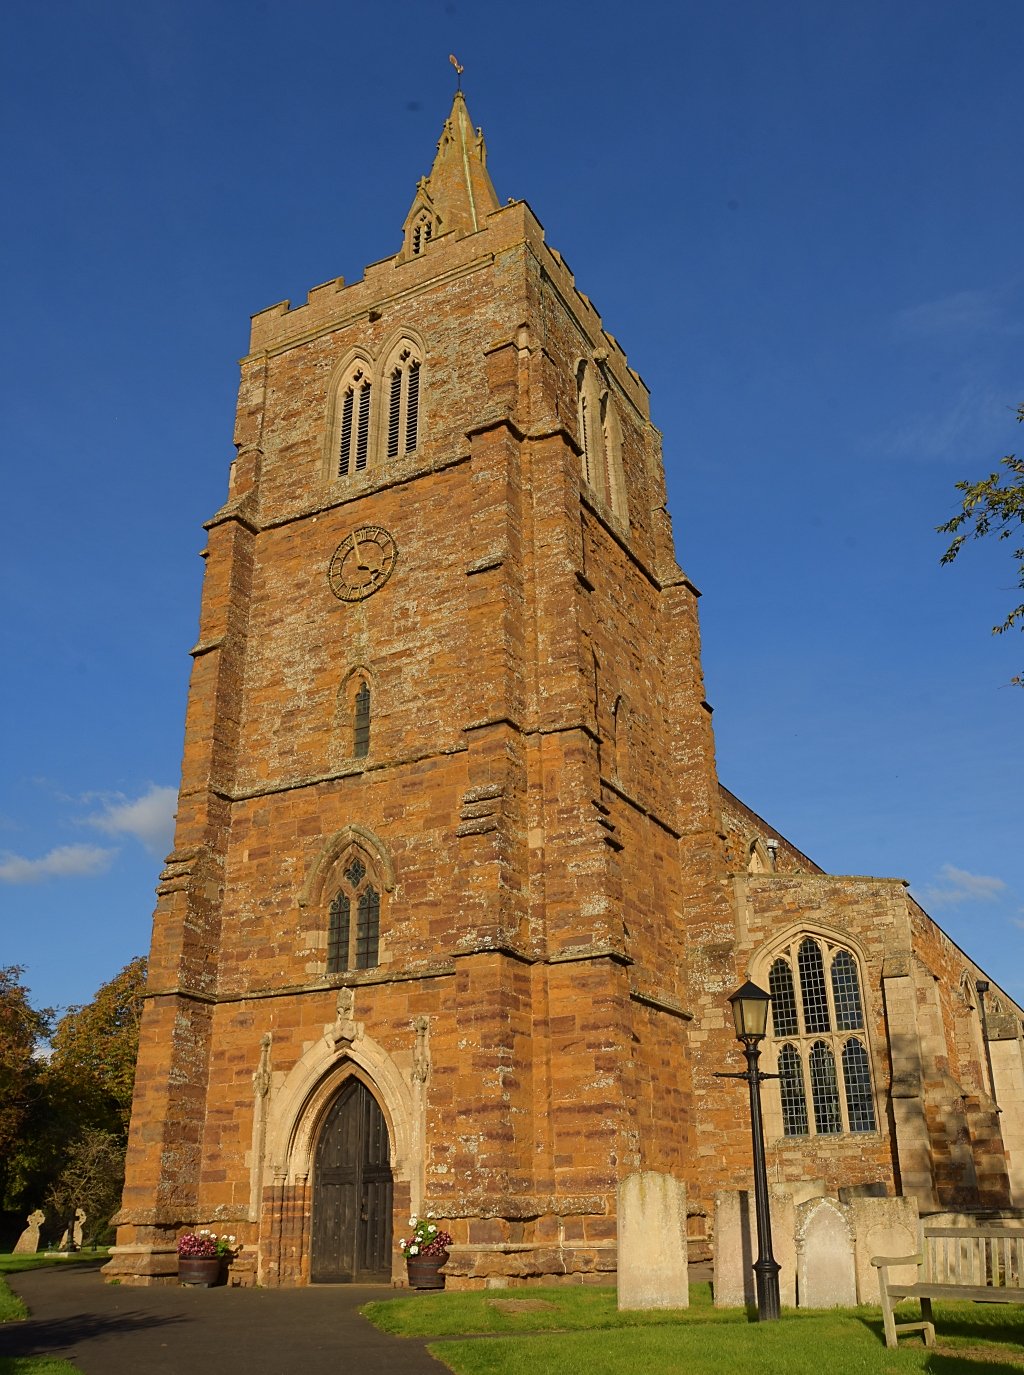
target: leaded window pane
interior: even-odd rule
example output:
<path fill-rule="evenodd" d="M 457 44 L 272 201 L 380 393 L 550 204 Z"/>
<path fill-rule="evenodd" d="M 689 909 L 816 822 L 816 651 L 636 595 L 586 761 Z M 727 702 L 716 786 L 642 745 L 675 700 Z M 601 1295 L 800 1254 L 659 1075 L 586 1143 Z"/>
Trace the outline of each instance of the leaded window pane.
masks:
<path fill-rule="evenodd" d="M 780 1090 L 784 1132 L 785 1136 L 808 1135 L 808 1116 L 802 1062 L 798 1051 L 793 1045 L 787 1044 L 782 1047 L 778 1057 Z"/>
<path fill-rule="evenodd" d="M 779 959 L 772 966 L 769 977 L 773 1034 L 777 1037 L 798 1035 L 797 1012 L 791 967 L 785 959 Z"/>
<path fill-rule="evenodd" d="M 855 962 L 847 951 L 841 950 L 834 955 L 831 968 L 832 988 L 837 1030 L 844 1031 L 861 1029 L 864 1023 L 858 976 Z"/>
<path fill-rule="evenodd" d="M 362 758 L 367 756 L 369 751 L 370 731 L 370 704 L 371 700 L 369 686 L 364 682 L 360 687 L 355 698 L 353 744 L 353 753 L 355 758 Z"/>
<path fill-rule="evenodd" d="M 359 897 L 356 943 L 356 953 L 355 966 L 360 969 L 374 967 L 378 963 L 380 896 L 374 888 L 368 886 Z"/>
<path fill-rule="evenodd" d="M 842 1132 L 842 1125 L 835 1062 L 832 1050 L 825 1042 L 819 1041 L 812 1045 L 809 1058 L 810 1084 L 816 1131 L 820 1134 L 835 1134 Z"/>
<path fill-rule="evenodd" d="M 831 1031 L 824 971 L 821 949 L 817 942 L 808 938 L 802 942 L 798 952 L 798 967 L 804 1018 L 804 1029 L 807 1034 Z"/>
<path fill-rule="evenodd" d="M 358 888 L 366 872 L 365 866 L 357 856 L 345 871 L 344 876 L 353 889 Z"/>
<path fill-rule="evenodd" d="M 340 892 L 331 903 L 327 956 L 327 973 L 342 972 L 348 968 L 350 925 L 350 900 L 346 894 Z"/>
<path fill-rule="evenodd" d="M 876 1126 L 868 1058 L 866 1049 L 859 1039 L 853 1037 L 843 1048 L 842 1061 L 849 1128 L 851 1132 L 873 1131 Z"/>

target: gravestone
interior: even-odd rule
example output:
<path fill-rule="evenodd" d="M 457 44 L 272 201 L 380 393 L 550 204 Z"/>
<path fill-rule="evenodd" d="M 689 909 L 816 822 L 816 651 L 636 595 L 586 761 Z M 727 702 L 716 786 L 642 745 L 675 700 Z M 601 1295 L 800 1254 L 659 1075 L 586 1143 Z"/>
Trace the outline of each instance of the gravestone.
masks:
<path fill-rule="evenodd" d="M 858 1301 L 854 1257 L 853 1235 L 849 1217 L 849 1207 L 831 1199 L 821 1198 L 802 1204 L 796 1209 L 797 1280 L 799 1306 L 806 1308 L 852 1307 Z"/>
<path fill-rule="evenodd" d="M 755 1280 L 752 1266 L 757 1257 L 756 1211 L 753 1190 L 717 1192 L 715 1199 L 714 1263 L 713 1276 L 714 1303 L 716 1307 L 753 1306 L 756 1302 Z M 769 1186 L 769 1199 L 773 1255 L 781 1267 L 779 1275 L 780 1301 L 783 1306 L 796 1306 L 796 1264 L 794 1203 L 788 1187 Z"/>
<path fill-rule="evenodd" d="M 870 1264 L 872 1256 L 912 1256 L 922 1247 L 917 1199 L 908 1197 L 884 1198 L 861 1197 L 851 1200 L 850 1214 L 854 1235 L 856 1281 L 859 1303 L 879 1303 L 879 1286 L 878 1271 Z M 916 1265 L 889 1268 L 889 1280 L 899 1283 L 913 1283 L 918 1279 Z"/>
<path fill-rule="evenodd" d="M 27 1228 L 22 1233 L 14 1247 L 14 1254 L 35 1254 L 39 1248 L 39 1241 L 40 1229 L 45 1219 L 45 1215 L 42 1210 L 37 1209 L 27 1217 Z"/>
<path fill-rule="evenodd" d="M 65 1230 L 60 1243 L 60 1250 L 78 1249 L 82 1246 L 83 1226 L 86 1216 L 85 1212 L 81 1209 L 76 1209 L 73 1230 Z"/>
<path fill-rule="evenodd" d="M 654 1172 L 638 1172 L 627 1177 L 618 1186 L 617 1301 L 619 1309 L 682 1308 L 689 1305 L 688 1284 L 687 1225 L 685 1185 L 670 1175 Z"/>

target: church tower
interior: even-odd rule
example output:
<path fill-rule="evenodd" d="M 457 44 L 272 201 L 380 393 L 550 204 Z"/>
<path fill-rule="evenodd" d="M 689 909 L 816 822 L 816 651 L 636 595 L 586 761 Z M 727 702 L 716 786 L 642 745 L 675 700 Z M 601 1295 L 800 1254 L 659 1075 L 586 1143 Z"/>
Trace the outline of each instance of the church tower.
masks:
<path fill-rule="evenodd" d="M 411 1212 L 432 1210 L 456 1238 L 448 1274 L 469 1279 L 613 1271 L 617 1181 L 639 1167 L 680 1173 L 688 1137 L 680 840 L 718 832 L 710 721 L 702 696 L 694 591 L 674 561 L 660 452 L 645 386 L 523 201 L 500 206 L 487 169 L 485 142 L 457 93 L 431 170 L 416 188 L 399 250 L 349 285 L 338 279 L 255 316 L 242 374 L 228 501 L 209 523 L 201 623 L 191 683 L 175 847 L 161 878 L 119 1243 L 110 1272 L 138 1280 L 174 1274 L 174 1236 L 186 1225 L 236 1233 L 263 1284 L 400 1275 L 397 1233 Z"/>
<path fill-rule="evenodd" d="M 765 1067 L 784 1071 L 766 1107 L 772 1179 L 905 1189 L 929 1207 L 968 1196 L 993 1206 L 1024 1189 L 1024 1118 L 999 1117 L 974 1024 L 979 974 L 893 880 L 829 876 L 718 784 L 700 661 L 696 594 L 675 560 L 660 447 L 646 388 L 524 201 L 498 203 L 483 143 L 459 91 L 404 223 L 400 248 L 349 285 L 339 278 L 255 315 L 242 371 L 228 500 L 209 522 L 200 628 L 194 649 L 175 843 L 159 885 L 123 1202 L 109 1276 L 141 1284 L 173 1279 L 181 1229 L 206 1226 L 244 1243 L 232 1276 L 268 1285 L 403 1279 L 399 1239 L 411 1213 L 432 1213 L 453 1235 L 450 1284 L 609 1277 L 616 1267 L 618 1186 L 640 1171 L 685 1183 L 696 1235 L 719 1189 L 749 1187 L 750 1156 L 736 1084 L 714 1077 L 737 1060 L 726 998 L 748 974 L 771 989 L 775 1009 Z M 1005 1043 L 990 1064 L 1020 1064 L 1020 1017 L 1005 1013 Z M 967 1133 L 977 1147 L 954 1158 L 947 1143 Z"/>

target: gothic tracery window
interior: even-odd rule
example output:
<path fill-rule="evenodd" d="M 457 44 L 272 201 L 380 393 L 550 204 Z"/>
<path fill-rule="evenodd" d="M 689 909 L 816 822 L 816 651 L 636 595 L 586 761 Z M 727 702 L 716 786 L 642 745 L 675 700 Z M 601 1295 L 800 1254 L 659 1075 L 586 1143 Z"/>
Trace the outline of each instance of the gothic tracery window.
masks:
<path fill-rule="evenodd" d="M 769 974 L 773 1036 L 777 1050 L 783 1132 L 786 1136 L 867 1132 L 877 1129 L 860 978 L 853 953 L 821 937 L 798 937 L 773 961 Z"/>
<path fill-rule="evenodd" d="M 327 954 L 327 974 L 340 973 L 348 970 L 373 968 L 378 964 L 379 947 L 381 894 L 367 857 L 355 849 L 342 868 L 339 887 L 330 903 Z"/>

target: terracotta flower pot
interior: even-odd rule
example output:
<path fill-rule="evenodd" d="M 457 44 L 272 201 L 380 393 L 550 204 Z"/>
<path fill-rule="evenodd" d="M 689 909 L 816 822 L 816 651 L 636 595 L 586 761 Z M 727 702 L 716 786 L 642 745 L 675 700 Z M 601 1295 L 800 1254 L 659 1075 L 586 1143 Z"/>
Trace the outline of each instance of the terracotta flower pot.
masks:
<path fill-rule="evenodd" d="M 178 1263 L 178 1277 L 180 1286 L 213 1287 L 224 1283 L 226 1267 L 221 1257 L 190 1257 L 180 1256 Z"/>
<path fill-rule="evenodd" d="M 406 1256 L 409 1286 L 418 1290 L 444 1290 L 446 1278 L 441 1269 L 449 1260 L 449 1252 L 444 1252 L 439 1255 L 426 1255 Z"/>

